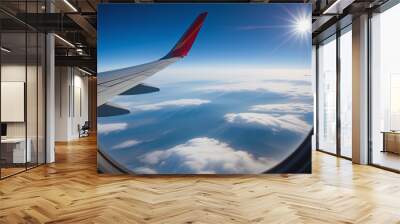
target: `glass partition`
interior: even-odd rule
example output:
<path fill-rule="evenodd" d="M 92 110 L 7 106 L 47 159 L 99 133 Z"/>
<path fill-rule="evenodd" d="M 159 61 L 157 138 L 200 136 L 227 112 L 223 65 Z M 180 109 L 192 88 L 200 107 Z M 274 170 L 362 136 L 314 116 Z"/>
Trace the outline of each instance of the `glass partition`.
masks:
<path fill-rule="evenodd" d="M 38 71 L 37 78 L 37 116 L 38 114 L 37 121 L 37 127 L 38 131 L 37 136 L 37 161 L 39 165 L 45 163 L 46 157 L 45 128 L 46 121 L 45 116 L 46 112 L 45 111 L 45 103 L 46 95 L 45 97 L 46 92 L 45 90 L 46 86 L 45 81 L 46 81 L 45 74 L 46 56 L 45 47 L 46 43 L 45 34 L 41 33 L 38 33 L 38 56 L 37 73 Z"/>
<path fill-rule="evenodd" d="M 1 64 L 1 121 L 2 128 L 1 147 L 1 172 L 2 178 L 26 170 L 26 162 L 29 162 L 30 152 L 27 148 L 26 137 L 26 100 L 26 76 L 27 72 L 26 61 L 27 56 L 26 49 L 26 32 L 1 33 L 1 45 L 2 49 Z"/>
<path fill-rule="evenodd" d="M 27 83 L 26 92 L 26 100 L 27 122 L 27 151 L 30 151 L 27 166 L 28 168 L 33 167 L 37 165 L 38 153 L 37 154 L 38 146 L 37 136 L 38 128 L 38 106 L 37 108 L 38 102 L 37 100 L 38 96 L 38 90 L 37 86 L 38 82 L 38 69 L 37 65 L 38 59 L 37 50 L 37 45 L 38 37 L 36 32 L 27 31 L 27 78 L 26 85 Z"/>
<path fill-rule="evenodd" d="M 320 44 L 318 50 L 318 95 L 319 93 L 317 106 L 318 108 L 318 149 L 327 152 L 336 154 L 336 36 L 333 36 L 326 41 Z"/>
<path fill-rule="evenodd" d="M 0 12 L 0 47 L 1 45 L 0 70 L 0 88 L 1 92 L 0 103 L 1 136 L 0 153 L 0 178 L 4 178 L 37 166 L 37 165 L 45 163 L 45 60 L 46 56 L 45 51 L 45 35 L 34 28 L 22 22 L 17 20 L 11 16 Z M 19 13 L 23 13 L 27 12 L 32 13 L 42 12 L 44 1 L 19 1 L 17 5 L 15 2 L 1 2 L 0 7 L 4 6 L 10 9 L 13 8 Z"/>

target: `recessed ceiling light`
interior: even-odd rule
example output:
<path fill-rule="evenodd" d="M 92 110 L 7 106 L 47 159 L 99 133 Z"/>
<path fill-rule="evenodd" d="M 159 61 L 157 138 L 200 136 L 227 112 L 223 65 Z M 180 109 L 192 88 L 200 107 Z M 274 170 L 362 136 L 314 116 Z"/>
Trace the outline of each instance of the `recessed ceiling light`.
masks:
<path fill-rule="evenodd" d="M 74 46 L 73 44 L 62 37 L 56 34 L 53 35 L 63 42 L 73 48 L 75 48 L 75 44 Z"/>
<path fill-rule="evenodd" d="M 65 4 L 67 4 L 74 12 L 78 12 L 78 10 L 67 0 L 63 0 Z"/>
<path fill-rule="evenodd" d="M 85 70 L 78 67 L 78 70 L 90 76 L 92 76 L 92 73 L 89 72 Z"/>
<path fill-rule="evenodd" d="M 325 10 L 324 11 L 322 14 L 342 14 L 344 9 L 346 8 L 354 2 L 356 0 L 336 0 Z"/>
<path fill-rule="evenodd" d="M 11 52 L 12 51 L 4 47 L 1 47 L 1 51 L 8 53 L 9 53 Z"/>

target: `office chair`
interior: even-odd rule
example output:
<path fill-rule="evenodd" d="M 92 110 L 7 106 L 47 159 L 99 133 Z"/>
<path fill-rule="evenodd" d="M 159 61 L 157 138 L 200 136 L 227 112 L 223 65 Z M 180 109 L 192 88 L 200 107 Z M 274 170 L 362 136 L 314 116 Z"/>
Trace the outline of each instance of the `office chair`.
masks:
<path fill-rule="evenodd" d="M 85 121 L 84 125 L 81 128 L 79 124 L 78 126 L 79 138 L 84 137 L 85 137 L 89 136 L 89 132 L 90 128 L 89 121 Z"/>

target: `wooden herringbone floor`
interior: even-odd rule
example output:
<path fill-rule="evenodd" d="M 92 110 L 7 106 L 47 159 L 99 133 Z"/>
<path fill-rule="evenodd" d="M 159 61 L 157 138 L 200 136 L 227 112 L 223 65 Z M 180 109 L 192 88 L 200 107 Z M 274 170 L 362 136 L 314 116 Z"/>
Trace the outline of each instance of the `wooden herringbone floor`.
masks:
<path fill-rule="evenodd" d="M 313 153 L 313 175 L 280 175 L 217 177 L 204 176 L 176 177 L 143 177 L 98 175 L 96 171 L 96 144 L 94 138 L 87 138 L 81 141 L 57 145 L 57 163 L 40 167 L 22 174 L 0 181 L 0 223 L 165 223 L 333 223 L 400 223 L 400 175 L 371 167 L 354 165 L 348 161 L 318 152 Z"/>

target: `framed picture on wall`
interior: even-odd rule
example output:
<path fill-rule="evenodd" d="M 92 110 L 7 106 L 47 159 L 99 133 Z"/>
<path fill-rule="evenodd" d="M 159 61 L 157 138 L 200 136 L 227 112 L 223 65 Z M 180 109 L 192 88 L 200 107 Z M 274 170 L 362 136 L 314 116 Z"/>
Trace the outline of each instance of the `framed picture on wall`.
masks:
<path fill-rule="evenodd" d="M 2 81 L 1 84 L 1 122 L 24 122 L 25 118 L 25 105 L 24 107 L 25 99 L 25 82 L 19 82 L 15 81 L 11 82 L 6 81 Z"/>

